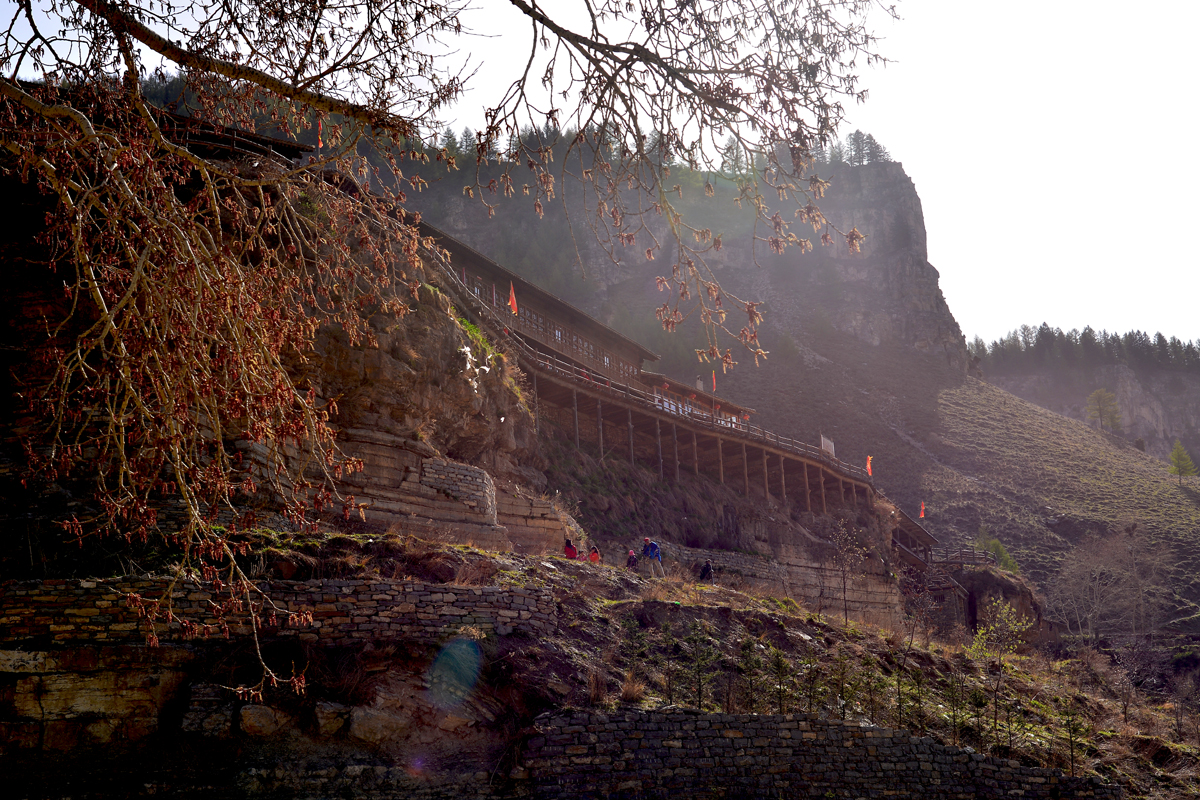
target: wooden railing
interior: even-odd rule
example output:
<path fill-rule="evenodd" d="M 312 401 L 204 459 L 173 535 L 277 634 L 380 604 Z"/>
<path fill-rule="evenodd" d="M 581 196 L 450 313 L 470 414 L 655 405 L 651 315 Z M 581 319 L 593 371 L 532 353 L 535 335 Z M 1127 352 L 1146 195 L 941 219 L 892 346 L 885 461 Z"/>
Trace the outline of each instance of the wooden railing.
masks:
<path fill-rule="evenodd" d="M 779 435 L 766 429 L 695 406 L 686 406 L 596 371 L 535 348 L 521 336 L 513 332 L 522 328 L 518 317 L 502 312 L 474 293 L 462 280 L 444 258 L 432 253 L 430 258 L 468 313 L 492 336 L 509 344 L 516 352 L 522 366 L 569 381 L 595 392 L 617 398 L 624 402 L 685 419 L 693 425 L 736 438 L 768 445 L 829 467 L 832 471 L 873 486 L 873 480 L 864 469 L 840 461 L 814 445 Z"/>
<path fill-rule="evenodd" d="M 933 551 L 933 563 L 938 564 L 960 564 L 964 565 L 971 564 L 995 565 L 997 561 L 995 554 L 975 548 L 940 548 Z"/>

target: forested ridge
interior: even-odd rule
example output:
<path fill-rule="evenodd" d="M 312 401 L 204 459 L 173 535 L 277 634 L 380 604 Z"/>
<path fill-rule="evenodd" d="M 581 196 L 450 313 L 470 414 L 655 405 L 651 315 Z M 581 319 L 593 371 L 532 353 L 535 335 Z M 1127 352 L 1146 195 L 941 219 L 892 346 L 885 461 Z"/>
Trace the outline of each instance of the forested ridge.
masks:
<path fill-rule="evenodd" d="M 1200 346 L 1194 341 L 1185 341 L 1175 336 L 1169 338 L 1159 331 L 1152 335 L 1140 330 L 1132 330 L 1122 334 L 1105 330 L 1097 332 L 1090 326 L 1065 332 L 1044 322 L 1038 327 L 1023 325 L 989 344 L 977 335 L 969 346 L 970 353 L 986 374 L 1009 374 L 1033 371 L 1045 368 L 1064 369 L 1075 367 L 1089 368 L 1106 365 L 1124 365 L 1134 369 L 1167 369 L 1200 374 Z"/>

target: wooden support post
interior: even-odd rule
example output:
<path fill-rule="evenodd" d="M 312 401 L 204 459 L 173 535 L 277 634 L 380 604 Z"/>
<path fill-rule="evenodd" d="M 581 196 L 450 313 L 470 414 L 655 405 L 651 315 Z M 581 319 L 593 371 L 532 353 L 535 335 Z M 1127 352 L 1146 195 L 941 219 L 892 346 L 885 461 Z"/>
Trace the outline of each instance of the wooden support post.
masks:
<path fill-rule="evenodd" d="M 850 487 L 852 502 L 853 506 L 856 511 L 858 510 L 858 503 L 857 499 L 858 493 L 857 491 L 858 487 L 854 482 L 850 483 Z"/>
<path fill-rule="evenodd" d="M 603 427 L 602 402 L 598 397 L 596 401 L 597 411 L 597 425 L 598 443 L 599 457 L 602 462 L 604 456 L 604 436 Z"/>
<path fill-rule="evenodd" d="M 575 445 L 577 449 L 579 449 L 580 441 L 578 412 L 578 401 L 577 390 L 572 389 L 574 418 L 574 427 Z"/>
<path fill-rule="evenodd" d="M 655 419 L 656 431 L 657 452 L 658 458 L 658 465 L 660 476 L 660 480 L 664 480 L 664 472 L 662 448 L 661 427 L 660 422 L 657 418 Z"/>
<path fill-rule="evenodd" d="M 845 492 L 845 485 L 841 477 L 838 475 L 839 493 L 839 498 L 840 504 L 843 508 L 847 505 L 846 501 Z"/>
<path fill-rule="evenodd" d="M 770 490 L 768 476 L 768 466 L 767 453 L 764 447 L 761 452 L 762 454 L 762 461 L 763 483 L 765 497 L 769 500 L 770 496 Z"/>
<path fill-rule="evenodd" d="M 692 445 L 693 467 L 694 475 L 698 476 L 699 474 L 698 454 L 697 435 L 695 431 L 692 431 Z"/>
<path fill-rule="evenodd" d="M 716 437 L 717 442 L 719 473 L 719 480 L 722 485 L 725 483 L 724 478 L 723 452 L 722 441 L 720 436 Z"/>
<path fill-rule="evenodd" d="M 629 458 L 631 466 L 633 466 L 635 462 L 634 449 L 634 429 L 632 419 L 632 413 L 631 409 L 627 409 L 628 434 L 629 442 Z"/>
<path fill-rule="evenodd" d="M 679 449 L 677 433 L 677 425 L 672 422 L 673 453 L 674 455 L 674 481 L 677 485 L 679 481 L 679 467 L 680 463 L 679 454 Z"/>
<path fill-rule="evenodd" d="M 534 407 L 535 419 L 535 434 L 540 434 L 540 404 L 537 393 L 538 392 L 537 381 L 537 375 L 535 371 L 532 376 L 532 383 Z"/>
<path fill-rule="evenodd" d="M 812 513 L 811 494 L 811 489 L 809 481 L 808 466 L 807 462 L 802 462 L 805 506 L 806 512 Z"/>
<path fill-rule="evenodd" d="M 827 501 L 825 487 L 825 481 L 824 468 L 818 467 L 820 481 L 821 495 L 821 504 L 822 514 L 827 514 L 828 512 Z"/>
<path fill-rule="evenodd" d="M 741 444 L 743 471 L 744 496 L 749 497 L 748 467 L 748 457 L 745 443 L 744 440 Z"/>
<path fill-rule="evenodd" d="M 782 501 L 785 505 L 787 502 L 786 484 L 785 465 L 785 459 L 781 452 L 779 455 L 779 459 L 781 474 L 781 495 Z"/>

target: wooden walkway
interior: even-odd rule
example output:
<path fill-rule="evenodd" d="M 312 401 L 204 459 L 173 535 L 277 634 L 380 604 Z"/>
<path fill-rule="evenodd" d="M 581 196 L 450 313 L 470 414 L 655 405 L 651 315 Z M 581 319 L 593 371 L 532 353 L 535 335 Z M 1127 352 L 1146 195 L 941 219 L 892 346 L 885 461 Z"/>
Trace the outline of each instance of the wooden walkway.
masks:
<path fill-rule="evenodd" d="M 493 338 L 508 347 L 529 377 L 535 398 L 534 411 L 539 426 L 544 404 L 567 413 L 578 447 L 582 436 L 596 445 L 602 459 L 616 455 L 657 468 L 661 479 L 677 481 L 684 470 L 736 487 L 749 497 L 752 484 L 785 503 L 791 498 L 808 512 L 823 513 L 838 507 L 874 507 L 875 489 L 865 470 L 840 461 L 816 447 L 745 422 L 705 412 L 702 408 L 686 406 L 583 366 L 556 353 L 529 334 L 505 306 L 493 304 L 470 289 L 450 265 L 437 255 L 429 256 L 458 307 Z"/>

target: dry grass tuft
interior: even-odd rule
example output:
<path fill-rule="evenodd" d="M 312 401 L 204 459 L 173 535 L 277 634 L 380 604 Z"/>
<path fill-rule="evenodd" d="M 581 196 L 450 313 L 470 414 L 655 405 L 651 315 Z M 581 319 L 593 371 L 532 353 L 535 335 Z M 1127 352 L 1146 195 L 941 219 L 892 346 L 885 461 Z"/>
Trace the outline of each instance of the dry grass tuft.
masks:
<path fill-rule="evenodd" d="M 621 687 L 620 698 L 623 702 L 632 703 L 641 702 L 645 697 L 647 688 L 646 683 L 636 677 L 634 670 L 630 669 L 625 675 Z"/>
<path fill-rule="evenodd" d="M 597 670 L 593 670 L 588 673 L 587 687 L 589 703 L 593 706 L 602 706 L 608 701 L 608 692 L 607 681 L 601 672 Z"/>

